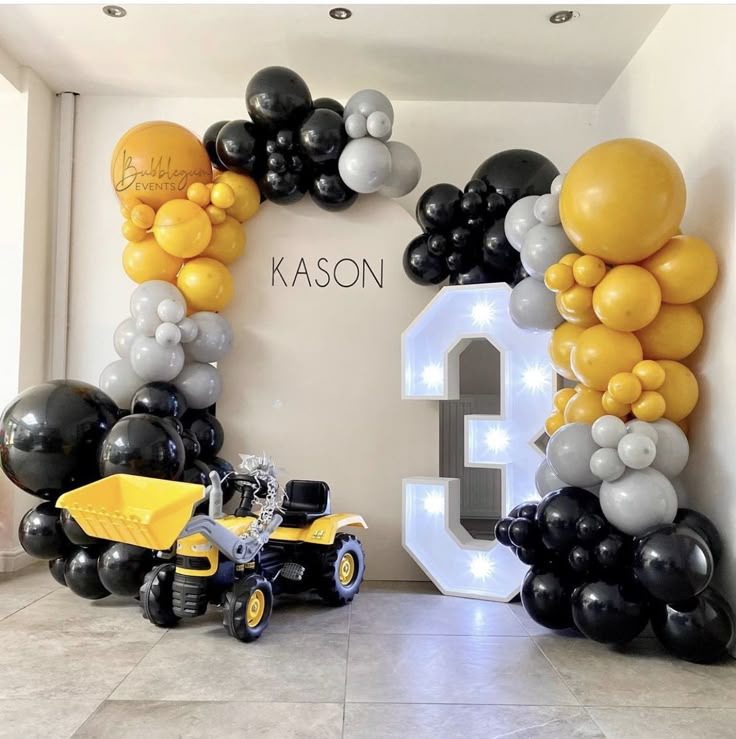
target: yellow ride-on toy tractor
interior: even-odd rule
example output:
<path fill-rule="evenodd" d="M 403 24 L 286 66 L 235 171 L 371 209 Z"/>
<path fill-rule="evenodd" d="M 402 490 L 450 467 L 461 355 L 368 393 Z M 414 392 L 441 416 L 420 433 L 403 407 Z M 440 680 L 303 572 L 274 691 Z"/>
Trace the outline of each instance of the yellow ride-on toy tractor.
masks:
<path fill-rule="evenodd" d="M 127 475 L 114 475 L 62 495 L 56 506 L 67 509 L 88 535 L 156 550 L 163 561 L 147 574 L 139 593 L 144 616 L 158 627 L 173 627 L 180 619 L 204 615 L 209 604 L 222 605 L 225 630 L 240 641 L 249 642 L 258 638 L 269 624 L 274 593 L 316 591 L 330 606 L 346 606 L 358 592 L 364 573 L 364 552 L 357 537 L 337 531 L 348 526 L 367 528 L 362 516 L 351 514 L 330 514 L 330 488 L 322 481 L 291 480 L 282 491 L 276 480 L 273 465 L 266 457 L 251 457 L 242 469 L 223 478 L 242 496 L 234 516 L 223 514 L 221 480 L 213 471 L 210 487 Z M 204 499 L 208 499 L 209 514 L 193 515 L 193 509 Z"/>

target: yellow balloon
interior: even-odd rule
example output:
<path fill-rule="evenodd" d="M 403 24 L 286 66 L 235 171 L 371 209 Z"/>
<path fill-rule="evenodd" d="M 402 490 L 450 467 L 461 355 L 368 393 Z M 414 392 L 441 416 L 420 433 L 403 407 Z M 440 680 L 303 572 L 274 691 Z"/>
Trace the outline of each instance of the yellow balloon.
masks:
<path fill-rule="evenodd" d="M 585 287 L 576 284 L 570 288 L 560 293 L 560 302 L 567 311 L 581 315 L 585 314 L 590 311 L 593 306 L 593 289 Z"/>
<path fill-rule="evenodd" d="M 651 391 L 659 389 L 664 382 L 665 378 L 665 372 L 661 365 L 657 362 L 646 359 L 634 366 L 632 373 L 640 382 L 644 391 Z"/>
<path fill-rule="evenodd" d="M 559 263 L 572 267 L 581 256 L 578 252 L 572 252 L 565 255 L 559 260 Z"/>
<path fill-rule="evenodd" d="M 548 435 L 551 436 L 565 423 L 564 417 L 562 413 L 558 411 L 554 411 L 545 421 L 545 430 Z"/>
<path fill-rule="evenodd" d="M 558 311 L 563 318 L 570 323 L 586 328 L 596 325 L 599 321 L 593 309 L 592 304 L 584 311 L 578 312 L 570 310 L 563 304 L 562 297 L 562 293 L 558 292 L 555 297 L 556 305 Z"/>
<path fill-rule="evenodd" d="M 630 138 L 612 140 L 598 145 L 589 150 L 576 161 L 565 177 L 560 196 L 560 212 L 563 228 L 574 245 L 583 253 L 598 256 L 610 265 L 637 262 L 651 255 L 676 234 L 685 209 L 686 191 L 683 175 L 673 158 L 665 151 L 651 142 Z"/>
<path fill-rule="evenodd" d="M 655 319 L 647 326 L 635 333 L 641 344 L 644 355 L 647 359 L 670 359 L 679 360 L 688 356 L 698 347 L 702 340 L 704 329 L 703 319 L 698 309 L 692 304 L 679 305 L 663 303 Z"/>
<path fill-rule="evenodd" d="M 242 223 L 251 218 L 257 212 L 260 205 L 260 192 L 257 184 L 252 178 L 232 172 L 224 172 L 216 177 L 215 184 L 226 184 L 232 189 L 235 199 L 234 204 L 226 210 L 229 215 Z"/>
<path fill-rule="evenodd" d="M 207 184 L 197 182 L 190 185 L 187 191 L 187 199 L 197 204 L 202 208 L 206 208 L 210 203 L 210 194 L 211 190 Z"/>
<path fill-rule="evenodd" d="M 182 258 L 191 258 L 200 254 L 208 245 L 212 235 L 212 225 L 206 212 L 197 204 L 188 200 L 172 200 L 162 205 L 156 214 L 153 227 L 153 232 L 157 242 L 164 250 L 175 256 Z"/>
<path fill-rule="evenodd" d="M 122 259 L 125 272 L 131 279 L 140 284 L 152 280 L 163 280 L 169 282 L 175 282 L 177 273 L 183 264 L 183 260 L 175 257 L 162 250 L 152 235 L 148 235 L 142 242 L 129 242 L 124 250 Z"/>
<path fill-rule="evenodd" d="M 127 241 L 139 242 L 146 238 L 147 235 L 146 230 L 134 224 L 133 220 L 126 220 L 121 227 L 121 232 Z"/>
<path fill-rule="evenodd" d="M 639 419 L 643 421 L 652 422 L 661 418 L 665 412 L 666 406 L 664 397 L 658 392 L 651 390 L 645 390 L 640 396 L 638 400 L 633 403 L 631 407 L 633 414 Z"/>
<path fill-rule="evenodd" d="M 151 228 L 153 224 L 155 216 L 155 212 L 152 207 L 144 204 L 139 204 L 132 208 L 130 212 L 130 218 L 137 227 L 147 230 Z"/>
<path fill-rule="evenodd" d="M 572 380 L 577 380 L 570 366 L 570 354 L 578 338 L 582 333 L 585 330 L 583 326 L 579 326 L 568 322 L 564 322 L 553 331 L 550 341 L 548 349 L 551 361 L 555 371 L 567 379 Z"/>
<path fill-rule="evenodd" d="M 212 204 L 220 208 L 225 209 L 231 208 L 235 203 L 235 194 L 231 186 L 223 182 L 215 183 L 211 192 Z"/>
<path fill-rule="evenodd" d="M 718 265 L 714 250 L 703 240 L 692 236 L 680 235 L 671 239 L 655 254 L 640 265 L 652 273 L 661 287 L 663 301 L 667 303 L 682 304 L 693 302 L 704 296 L 714 285 L 718 272 Z"/>
<path fill-rule="evenodd" d="M 579 391 L 575 395 L 568 403 L 565 408 L 564 417 L 566 423 L 572 423 L 576 422 L 585 423 L 592 423 L 599 418 L 607 413 L 602 404 L 602 397 L 603 393 L 586 387 Z"/>
<path fill-rule="evenodd" d="M 602 392 L 606 390 L 611 377 L 621 372 L 630 372 L 634 365 L 643 359 L 641 347 L 634 334 L 613 330 L 601 324 L 587 329 L 580 335 L 571 353 L 571 367 L 577 378 L 589 387 Z"/>
<path fill-rule="evenodd" d="M 244 226 L 234 218 L 227 216 L 222 224 L 213 226 L 211 239 L 206 249 L 202 252 L 201 256 L 216 259 L 224 264 L 229 264 L 236 260 L 244 252 L 246 241 L 246 235 Z"/>
<path fill-rule="evenodd" d="M 571 388 L 563 388 L 555 393 L 553 397 L 553 404 L 556 410 L 563 412 L 567 404 L 575 394 L 575 390 Z"/>
<path fill-rule="evenodd" d="M 600 258 L 590 255 L 584 255 L 575 261 L 573 268 L 573 273 L 575 280 L 580 286 L 592 288 L 599 284 L 606 274 L 606 265 Z"/>
<path fill-rule="evenodd" d="M 224 222 L 227 217 L 227 213 L 222 209 L 210 204 L 205 209 L 210 221 L 214 225 L 218 225 Z"/>
<path fill-rule="evenodd" d="M 557 292 L 566 290 L 572 287 L 575 283 L 572 268 L 568 265 L 558 263 L 550 266 L 545 272 L 544 279 L 545 285 L 549 290 Z"/>
<path fill-rule="evenodd" d="M 684 365 L 677 361 L 661 360 L 660 364 L 665 372 L 665 380 L 658 391 L 664 399 L 666 407 L 664 417 L 674 422 L 680 421 L 690 414 L 697 403 L 699 392 L 698 382 L 693 373 Z"/>
<path fill-rule="evenodd" d="M 233 280 L 228 268 L 218 261 L 210 258 L 198 257 L 187 262 L 180 271 L 177 280 L 177 286 L 186 299 L 190 311 L 209 311 L 216 312 L 220 311 L 230 302 L 233 292 Z"/>
<path fill-rule="evenodd" d="M 631 406 L 632 405 L 615 401 L 607 390 L 603 395 L 601 401 L 603 407 L 607 414 L 614 415 L 620 418 L 626 417 L 631 411 Z"/>
<path fill-rule="evenodd" d="M 631 372 L 621 372 L 614 375 L 608 382 L 607 391 L 608 395 L 616 402 L 622 404 L 632 404 L 639 398 L 642 392 L 642 385 L 640 380 Z"/>
<path fill-rule="evenodd" d="M 593 308 L 600 321 L 608 327 L 621 331 L 637 331 L 652 322 L 660 309 L 661 301 L 661 293 L 658 283 L 648 271 L 636 265 L 621 265 L 613 268 L 594 289 L 593 296 Z"/>

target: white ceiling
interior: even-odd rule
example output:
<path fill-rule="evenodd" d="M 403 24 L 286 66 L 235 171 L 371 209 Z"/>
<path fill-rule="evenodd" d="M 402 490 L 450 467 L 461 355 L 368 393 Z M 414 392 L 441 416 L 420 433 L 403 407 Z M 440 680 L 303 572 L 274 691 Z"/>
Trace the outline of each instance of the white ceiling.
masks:
<path fill-rule="evenodd" d="M 243 95 L 248 78 L 263 66 L 278 64 L 292 67 L 306 79 L 315 97 L 328 95 L 344 100 L 357 89 L 374 86 L 397 100 L 478 100 L 598 102 L 668 8 L 662 5 L 577 5 L 581 17 L 558 27 L 547 22 L 551 12 L 569 6 L 491 5 L 351 5 L 348 0 L 338 0 L 354 10 L 352 19 L 337 22 L 328 16 L 329 5 L 127 5 L 128 17 L 113 20 L 102 13 L 101 5 L 0 5 L 0 45 L 22 64 L 32 67 L 57 91 L 69 90 L 85 94 L 230 97 Z"/>

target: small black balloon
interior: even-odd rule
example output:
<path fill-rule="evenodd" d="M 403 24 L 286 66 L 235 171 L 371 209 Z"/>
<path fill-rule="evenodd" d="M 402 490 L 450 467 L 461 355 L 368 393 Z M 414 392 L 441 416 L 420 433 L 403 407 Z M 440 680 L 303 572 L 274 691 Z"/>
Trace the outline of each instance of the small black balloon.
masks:
<path fill-rule="evenodd" d="M 62 557 L 58 557 L 49 561 L 48 564 L 50 573 L 54 580 L 61 585 L 65 587 L 67 586 L 65 575 L 66 558 Z"/>
<path fill-rule="evenodd" d="M 585 544 L 596 544 L 606 536 L 609 530 L 609 527 L 603 516 L 593 513 L 582 515 L 577 521 L 576 528 L 578 540 Z"/>
<path fill-rule="evenodd" d="M 615 533 L 610 533 L 599 542 L 595 549 L 595 554 L 598 564 L 603 567 L 613 571 L 621 569 L 626 569 L 629 559 L 630 549 L 627 541 L 622 535 Z"/>
<path fill-rule="evenodd" d="M 507 547 L 512 545 L 509 536 L 509 528 L 514 519 L 510 518 L 503 518 L 498 520 L 494 528 L 494 538 L 502 545 Z"/>
<path fill-rule="evenodd" d="M 210 481 L 208 476 L 211 469 L 201 460 L 194 460 L 191 465 L 184 469 L 179 479 L 183 482 L 194 484 L 208 485 Z"/>
<path fill-rule="evenodd" d="M 337 100 L 327 97 L 322 97 L 313 101 L 313 107 L 316 109 L 325 109 L 333 111 L 342 117 L 344 114 L 344 106 Z"/>
<path fill-rule="evenodd" d="M 169 416 L 163 419 L 163 420 L 173 428 L 180 437 L 184 431 L 184 427 L 180 419 L 173 416 Z"/>
<path fill-rule="evenodd" d="M 686 508 L 680 508 L 675 518 L 674 523 L 682 527 L 690 528 L 700 535 L 707 543 L 712 553 L 715 567 L 717 566 L 721 558 L 723 549 L 722 541 L 718 530 L 713 522 L 706 516 L 696 511 Z"/>
<path fill-rule="evenodd" d="M 684 660 L 702 664 L 711 663 L 726 657 L 728 650 L 734 645 L 736 638 L 736 629 L 733 611 L 728 603 L 721 595 L 711 588 L 708 588 L 694 599 L 676 604 L 655 603 L 652 607 L 652 628 L 657 638 L 670 653 Z"/>
<path fill-rule="evenodd" d="M 24 551 L 31 556 L 38 559 L 51 560 L 62 556 L 69 547 L 67 540 L 61 527 L 60 518 L 60 509 L 56 508 L 53 503 L 43 502 L 26 513 L 21 520 L 18 531 L 19 542 Z"/>
<path fill-rule="evenodd" d="M 187 430 L 194 434 L 200 445 L 200 456 L 202 460 L 206 461 L 216 456 L 222 448 L 224 441 L 224 430 L 219 420 L 212 414 L 205 412 L 200 412 L 184 420 Z"/>
<path fill-rule="evenodd" d="M 225 169 L 244 175 L 258 176 L 262 168 L 261 162 L 263 158 L 261 137 L 257 129 L 251 121 L 239 120 L 234 120 L 225 124 L 218 133 L 215 146 L 216 154 Z"/>
<path fill-rule="evenodd" d="M 471 246 L 474 241 L 472 232 L 467 228 L 463 226 L 457 226 L 450 231 L 450 239 L 453 249 L 459 250 L 461 251 Z"/>
<path fill-rule="evenodd" d="M 484 233 L 482 244 L 482 249 L 484 262 L 492 268 L 507 271 L 512 271 L 520 261 L 520 254 L 508 241 L 505 234 L 502 220 L 493 223 Z"/>
<path fill-rule="evenodd" d="M 172 383 L 156 381 L 147 383 L 139 388 L 133 395 L 131 401 L 131 413 L 146 413 L 161 417 L 174 417 L 181 418 L 186 411 L 188 407 L 183 393 Z"/>
<path fill-rule="evenodd" d="M 524 518 L 533 521 L 535 520 L 538 507 L 538 503 L 531 501 L 519 505 L 517 512 L 517 517 Z"/>
<path fill-rule="evenodd" d="M 512 522 L 508 529 L 509 539 L 514 546 L 532 549 L 539 543 L 539 532 L 534 522 L 524 518 L 515 518 Z"/>
<path fill-rule="evenodd" d="M 97 554 L 93 551 L 80 548 L 70 554 L 67 560 L 65 570 L 65 579 L 69 589 L 77 595 L 86 599 L 95 600 L 109 596 L 110 592 L 102 585 L 97 569 Z"/>
<path fill-rule="evenodd" d="M 220 457 L 215 457 L 207 462 L 210 469 L 217 472 L 221 480 L 221 481 L 230 473 L 234 471 L 233 466 L 226 460 Z M 230 481 L 231 480 L 225 480 L 222 485 L 223 489 L 223 503 L 226 504 L 233 497 L 235 490 Z"/>
<path fill-rule="evenodd" d="M 572 585 L 568 578 L 549 569 L 537 567 L 532 567 L 524 578 L 521 591 L 521 601 L 526 611 L 535 622 L 549 629 L 562 629 L 571 627 L 573 623 L 571 609 L 571 601 Z"/>
<path fill-rule="evenodd" d="M 483 198 L 491 192 L 488 186 L 483 180 L 479 179 L 473 179 L 468 182 L 465 187 L 464 190 L 465 193 L 477 193 Z"/>
<path fill-rule="evenodd" d="M 523 563 L 531 566 L 540 564 L 543 558 L 543 552 L 534 548 L 526 548 L 518 547 L 515 552 L 518 559 Z"/>
<path fill-rule="evenodd" d="M 153 554 L 151 550 L 123 543 L 113 543 L 100 553 L 97 565 L 99 578 L 102 584 L 110 593 L 121 596 L 136 596 L 143 582 L 145 575 L 153 566 Z"/>
<path fill-rule="evenodd" d="M 560 172 L 551 161 L 538 152 L 521 149 L 511 149 L 494 154 L 482 163 L 473 175 L 473 179 L 481 179 L 491 188 L 503 196 L 508 205 L 523 197 L 531 195 L 542 195 L 550 192 L 552 182 Z"/>
<path fill-rule="evenodd" d="M 358 200 L 358 193 L 349 188 L 343 181 L 338 172 L 319 172 L 311 181 L 309 191 L 313 200 L 317 205 L 325 210 L 334 212 L 346 210 Z"/>
<path fill-rule="evenodd" d="M 461 199 L 461 210 L 467 215 L 471 217 L 475 216 L 481 213 L 484 206 L 484 202 L 483 198 L 479 193 L 470 191 L 464 194 Z"/>
<path fill-rule="evenodd" d="M 441 183 L 432 186 L 425 191 L 417 202 L 416 213 L 417 220 L 424 231 L 448 230 L 461 222 L 461 210 L 460 205 L 463 194 L 456 186 L 446 183 Z"/>
<path fill-rule="evenodd" d="M 570 551 L 568 557 L 568 564 L 573 571 L 581 575 L 586 575 L 594 570 L 596 562 L 591 551 L 579 545 L 575 545 Z"/>
<path fill-rule="evenodd" d="M 216 146 L 217 137 L 220 131 L 229 121 L 223 120 L 212 124 L 208 127 L 203 136 L 202 141 L 209 156 L 211 162 L 218 170 L 225 171 L 227 168 L 217 155 Z"/>
<path fill-rule="evenodd" d="M 547 494 L 539 504 L 537 511 L 537 523 L 539 527 L 544 545 L 549 549 L 556 551 L 567 550 L 577 542 L 577 531 L 576 527 L 578 519 L 585 514 L 594 513 L 601 515 L 600 505 L 597 497 L 585 489 L 574 487 L 567 487 Z"/>
<path fill-rule="evenodd" d="M 190 466 L 193 461 L 198 458 L 201 452 L 201 446 L 196 436 L 191 431 L 186 430 L 181 433 L 181 437 L 185 452 L 185 467 Z"/>
<path fill-rule="evenodd" d="M 448 254 L 445 260 L 448 268 L 451 272 L 456 273 L 456 281 L 461 274 L 467 274 L 463 281 L 458 284 L 475 284 L 486 281 L 486 274 L 482 267 L 477 264 L 477 259 L 473 250 L 467 249 L 452 249 Z"/>
<path fill-rule="evenodd" d="M 259 181 L 260 188 L 267 199 L 279 205 L 287 205 L 299 201 L 304 195 L 308 189 L 308 183 L 301 171 L 287 171 L 282 173 L 269 170 Z"/>
<path fill-rule="evenodd" d="M 78 546 L 92 546 L 99 542 L 100 540 L 87 534 L 73 517 L 71 513 L 66 509 L 62 509 L 60 518 L 62 530 L 69 541 Z"/>
<path fill-rule="evenodd" d="M 448 241 L 446 236 L 442 234 L 432 234 L 428 236 L 427 244 L 427 248 L 432 255 L 440 257 L 446 255 L 449 247 Z"/>
<path fill-rule="evenodd" d="M 289 68 L 278 66 L 271 66 L 260 70 L 252 77 L 247 86 L 245 99 L 248 112 L 252 120 L 256 125 L 274 129 L 295 125 L 305 117 L 313 107 L 311 94 L 305 81 L 295 72 Z"/>
<path fill-rule="evenodd" d="M 508 210 L 508 206 L 504 198 L 500 194 L 493 192 L 495 193 L 489 193 L 485 201 L 486 215 L 488 219 L 499 220 L 503 225 L 503 217 Z"/>
<path fill-rule="evenodd" d="M 322 108 L 313 110 L 303 121 L 299 129 L 299 143 L 302 151 L 308 160 L 318 165 L 324 165 L 328 163 L 336 163 L 341 153 L 349 140 L 345 130 L 342 117 L 333 111 Z"/>
<path fill-rule="evenodd" d="M 522 508 L 527 503 L 521 503 L 512 508 L 508 513 L 508 517 L 512 519 L 520 517 L 520 512 Z"/>
<path fill-rule="evenodd" d="M 403 256 L 403 264 L 404 270 L 409 279 L 420 285 L 438 285 L 448 277 L 449 271 L 445 259 L 429 253 L 426 234 L 422 234 L 412 240 L 407 247 Z"/>
<path fill-rule="evenodd" d="M 455 284 L 461 285 L 482 284 L 490 283 L 496 281 L 491 273 L 487 270 L 483 264 L 476 264 L 465 271 L 459 272 L 456 277 Z"/>

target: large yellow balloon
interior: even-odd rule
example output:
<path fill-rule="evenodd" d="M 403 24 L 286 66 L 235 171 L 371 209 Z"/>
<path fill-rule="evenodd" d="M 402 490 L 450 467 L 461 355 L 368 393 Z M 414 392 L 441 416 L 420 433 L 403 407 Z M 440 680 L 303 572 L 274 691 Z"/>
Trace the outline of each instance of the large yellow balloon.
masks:
<path fill-rule="evenodd" d="M 224 264 L 229 264 L 236 260 L 244 252 L 246 241 L 246 235 L 244 226 L 234 218 L 227 216 L 222 224 L 212 226 L 212 236 L 208 246 L 201 254 L 201 256 L 216 259 Z"/>
<path fill-rule="evenodd" d="M 718 272 L 718 265 L 714 251 L 704 240 L 686 235 L 679 235 L 671 239 L 655 254 L 644 261 L 641 266 L 652 273 L 661 287 L 663 301 L 667 303 L 680 304 L 690 303 L 704 296 L 714 285 Z"/>
<path fill-rule="evenodd" d="M 169 200 L 186 198 L 188 187 L 196 182 L 207 183 L 212 182 L 212 167 L 207 153 L 203 145 L 195 135 L 180 125 L 164 121 L 154 121 L 135 126 L 126 132 L 117 143 L 111 159 L 111 179 L 117 195 L 123 201 L 133 198 L 156 209 Z"/>
<path fill-rule="evenodd" d="M 182 268 L 177 279 L 177 286 L 184 296 L 191 312 L 202 311 L 209 311 L 216 312 L 220 311 L 230 302 L 233 292 L 233 280 L 228 268 L 215 259 L 199 257 L 186 263 Z"/>
<path fill-rule="evenodd" d="M 232 172 L 225 172 L 216 176 L 215 183 L 228 185 L 232 189 L 235 199 L 234 204 L 227 208 L 227 214 L 242 223 L 251 218 L 257 212 L 260 205 L 260 192 L 257 184 L 252 178 Z"/>
<path fill-rule="evenodd" d="M 636 265 L 623 265 L 613 268 L 598 284 L 593 291 L 593 308 L 601 323 L 611 328 L 621 331 L 636 331 L 650 324 L 656 317 L 661 305 L 661 292 L 658 284 L 650 272 Z"/>
<path fill-rule="evenodd" d="M 668 360 L 660 360 L 660 364 L 665 372 L 665 381 L 657 392 L 664 398 L 665 404 L 664 418 L 668 419 L 674 422 L 679 422 L 690 414 L 696 405 L 699 395 L 699 389 L 697 380 L 693 373 L 684 365 L 679 362 Z"/>
<path fill-rule="evenodd" d="M 641 344 L 645 359 L 665 359 L 680 360 L 690 355 L 702 341 L 704 329 L 703 319 L 697 308 L 690 304 L 678 305 L 663 303 L 655 319 L 644 328 L 635 333 Z"/>
<path fill-rule="evenodd" d="M 143 241 L 128 243 L 123 252 L 123 264 L 126 274 L 138 284 L 152 280 L 159 280 L 174 282 L 177 274 L 183 263 L 183 260 L 175 257 L 161 249 L 152 235 L 148 235 Z"/>
<path fill-rule="evenodd" d="M 606 411 L 603 407 L 602 402 L 603 393 L 586 387 L 580 390 L 570 399 L 565 408 L 564 415 L 565 423 L 572 423 L 576 422 L 585 423 L 592 423 L 603 415 L 606 415 Z"/>
<path fill-rule="evenodd" d="M 212 225 L 206 212 L 194 202 L 187 200 L 174 200 L 163 204 L 156 214 L 153 227 L 153 233 L 160 247 L 172 255 L 182 258 L 191 258 L 200 254 L 208 247 L 212 234 Z"/>
<path fill-rule="evenodd" d="M 639 139 L 616 139 L 598 145 L 589 150 L 576 161 L 565 177 L 560 198 L 560 212 L 563 228 L 574 245 L 583 253 L 597 256 L 610 264 L 621 264 L 641 261 L 652 254 L 676 234 L 685 209 L 686 193 L 683 175 L 673 158 L 664 150 L 650 142 Z"/>
<path fill-rule="evenodd" d="M 577 378 L 588 387 L 602 392 L 607 390 L 609 380 L 619 372 L 630 372 L 635 364 L 643 359 L 641 346 L 633 333 L 620 332 L 603 325 L 598 325 L 587 329 L 580 335 L 571 353 L 571 367 Z"/>
<path fill-rule="evenodd" d="M 583 326 L 576 325 L 568 322 L 564 322 L 553 331 L 550 341 L 548 349 L 551 361 L 555 371 L 567 379 L 572 380 L 577 379 L 570 366 L 570 354 L 577 340 L 585 329 Z"/>

